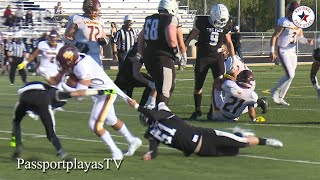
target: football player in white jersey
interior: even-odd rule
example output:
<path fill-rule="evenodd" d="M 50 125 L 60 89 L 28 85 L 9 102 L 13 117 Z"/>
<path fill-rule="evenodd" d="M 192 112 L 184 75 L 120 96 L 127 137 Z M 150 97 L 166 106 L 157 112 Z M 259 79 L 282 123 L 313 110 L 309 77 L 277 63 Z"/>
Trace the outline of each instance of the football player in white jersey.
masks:
<path fill-rule="evenodd" d="M 297 61 L 296 48 L 297 40 L 299 43 L 313 45 L 314 40 L 305 38 L 303 34 L 303 30 L 295 26 L 292 20 L 292 14 L 295 9 L 300 6 L 299 1 L 292 1 L 287 7 L 288 12 L 288 16 L 280 18 L 278 21 L 278 26 L 271 39 L 270 46 L 271 46 L 270 53 L 270 57 L 272 62 L 274 62 L 276 58 L 275 49 L 275 44 L 277 41 L 277 53 L 279 56 L 282 65 L 285 71 L 285 75 L 282 76 L 277 83 L 271 90 L 272 98 L 275 103 L 281 105 L 289 106 L 290 104 L 285 101 L 284 99 L 287 92 L 295 75 L 295 71 L 297 66 Z"/>
<path fill-rule="evenodd" d="M 220 107 L 220 113 L 216 114 L 216 120 L 221 121 L 237 121 L 239 117 L 242 113 L 248 112 L 250 119 L 254 122 L 260 122 L 262 117 L 256 117 L 255 105 L 257 104 L 258 96 L 256 92 L 251 88 L 253 85 L 254 79 L 252 71 L 248 70 L 242 70 L 238 75 L 236 81 L 228 79 L 222 84 L 222 89 L 225 94 L 224 101 Z"/>
<path fill-rule="evenodd" d="M 78 50 L 75 46 L 69 45 L 65 45 L 60 50 L 57 56 L 57 59 L 61 66 L 61 69 L 55 77 L 51 77 L 48 73 L 45 78 L 52 83 L 55 84 L 59 83 L 65 73 L 73 73 L 77 77 L 78 81 L 74 90 L 88 89 L 89 88 L 101 90 L 106 89 L 110 89 L 109 93 L 102 95 L 93 96 L 93 101 L 94 103 L 89 120 L 89 127 L 97 136 L 101 138 L 103 142 L 109 146 L 114 159 L 122 159 L 123 157 L 122 151 L 118 148 L 111 137 L 110 133 L 104 128 L 104 123 L 110 126 L 124 136 L 129 144 L 129 148 L 125 156 L 132 156 L 137 148 L 141 146 L 142 142 L 139 138 L 133 136 L 122 121 L 117 118 L 113 105 L 118 93 L 126 102 L 130 98 L 123 93 L 113 82 L 100 66 L 91 56 L 78 52 Z M 70 92 L 70 87 L 68 87 L 68 88 Z"/>
<path fill-rule="evenodd" d="M 100 66 L 102 66 L 100 46 L 106 45 L 108 40 L 104 31 L 104 24 L 101 17 L 99 16 L 101 9 L 101 5 L 99 0 L 84 0 L 83 4 L 83 8 L 84 14 L 79 16 L 78 14 L 70 16 L 68 21 L 68 25 L 65 31 L 64 35 L 64 39 L 66 42 L 76 46 L 79 50 L 81 52 L 91 56 Z"/>
<path fill-rule="evenodd" d="M 29 56 L 27 60 L 23 61 L 22 63 L 18 65 L 18 69 L 23 69 L 26 65 L 32 61 L 34 61 L 39 55 L 39 66 L 37 69 L 37 73 L 41 75 L 45 72 L 51 76 L 57 75 L 58 71 L 58 65 L 56 60 L 56 56 L 58 53 L 61 47 L 63 47 L 64 43 L 60 42 L 59 41 L 60 36 L 58 32 L 55 30 L 51 30 L 46 41 L 43 41 L 39 42 L 37 49 Z M 62 89 L 58 86 L 57 87 L 58 89 Z"/>

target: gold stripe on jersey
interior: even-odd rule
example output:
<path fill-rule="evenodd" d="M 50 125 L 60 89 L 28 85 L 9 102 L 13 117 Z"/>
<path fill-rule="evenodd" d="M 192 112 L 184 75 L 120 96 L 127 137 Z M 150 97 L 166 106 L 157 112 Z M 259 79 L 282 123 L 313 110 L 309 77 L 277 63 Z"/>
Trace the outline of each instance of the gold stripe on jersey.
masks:
<path fill-rule="evenodd" d="M 103 126 L 107 116 L 109 110 L 111 105 L 112 105 L 113 101 L 113 100 L 115 97 L 115 95 L 114 94 L 110 94 L 106 96 L 105 99 L 104 103 L 97 118 L 95 125 L 95 133 L 101 135 L 106 131 Z"/>

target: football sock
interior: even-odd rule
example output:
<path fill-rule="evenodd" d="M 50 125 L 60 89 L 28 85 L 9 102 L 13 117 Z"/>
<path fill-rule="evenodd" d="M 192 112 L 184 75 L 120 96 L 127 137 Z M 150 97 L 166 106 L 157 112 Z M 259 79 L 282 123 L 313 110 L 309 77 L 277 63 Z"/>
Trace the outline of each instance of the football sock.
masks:
<path fill-rule="evenodd" d="M 281 87 L 281 90 L 279 96 L 282 100 L 284 98 L 291 84 L 292 80 L 293 79 L 290 79 L 288 80 L 284 83 L 283 84 Z"/>
<path fill-rule="evenodd" d="M 258 137 L 259 141 L 258 145 L 266 145 L 266 138 L 259 138 Z"/>
<path fill-rule="evenodd" d="M 108 131 L 104 131 L 106 132 L 101 136 L 100 137 L 104 143 L 108 145 L 111 151 L 114 152 L 116 150 L 118 150 L 118 148 L 111 137 L 110 133 Z"/>
<path fill-rule="evenodd" d="M 121 125 L 123 126 L 118 130 L 119 133 L 123 135 L 128 142 L 132 142 L 131 141 L 134 137 L 133 136 L 127 128 L 125 124 Z"/>
<path fill-rule="evenodd" d="M 201 107 L 202 93 L 198 94 L 194 94 L 194 98 L 195 108 L 196 111 L 201 111 Z"/>
<path fill-rule="evenodd" d="M 61 148 L 62 149 L 61 143 L 60 142 L 57 136 L 55 136 L 50 139 L 50 140 L 53 145 L 58 152 Z"/>

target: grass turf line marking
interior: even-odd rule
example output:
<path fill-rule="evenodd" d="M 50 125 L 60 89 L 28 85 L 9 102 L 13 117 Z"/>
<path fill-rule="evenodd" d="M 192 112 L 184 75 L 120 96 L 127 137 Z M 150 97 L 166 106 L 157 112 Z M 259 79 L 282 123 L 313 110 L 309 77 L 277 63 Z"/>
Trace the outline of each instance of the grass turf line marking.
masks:
<path fill-rule="evenodd" d="M 299 160 L 295 160 L 278 158 L 262 156 L 250 155 L 237 155 L 241 157 L 260 159 L 269 160 L 287 162 L 296 163 L 307 164 L 320 165 L 320 162 L 313 161 Z M 81 138 L 75 138 L 63 136 L 59 137 L 60 139 L 71 140 L 81 141 L 86 142 L 101 143 L 101 141 L 99 140 L 93 140 Z M 162 149 L 178 151 L 176 149 L 169 147 L 164 147 L 160 146 L 159 149 Z M 116 144 L 123 145 L 128 145 L 125 143 L 117 142 L 115 141 Z M 37 134 L 37 137 L 40 137 L 45 138 L 44 135 Z M 146 145 L 142 145 L 142 147 L 148 148 L 150 146 Z M 6 139 L 7 141 L 7 138 L 1 138 L 0 136 L 0 140 L 2 139 Z M 1 132 L 10 132 L 8 131 L 0 131 Z M 29 134 L 32 135 L 36 135 L 34 134 Z M 28 134 L 23 134 L 26 135 Z"/>

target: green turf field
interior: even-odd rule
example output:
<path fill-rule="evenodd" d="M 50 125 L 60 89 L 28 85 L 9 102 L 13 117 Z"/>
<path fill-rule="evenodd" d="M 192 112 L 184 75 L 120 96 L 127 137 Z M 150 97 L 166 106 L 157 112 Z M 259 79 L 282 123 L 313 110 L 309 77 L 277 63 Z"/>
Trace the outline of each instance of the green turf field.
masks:
<path fill-rule="evenodd" d="M 17 100 L 16 90 L 21 84 L 20 76 L 16 76 L 16 83 L 13 87 L 9 85 L 8 76 L 0 76 L 0 180 L 31 179 L 52 179 L 56 180 L 65 179 L 99 179 L 104 178 L 112 180 L 119 179 L 151 179 L 155 180 L 178 179 L 190 180 L 195 179 L 252 179 L 256 180 L 269 179 L 320 179 L 320 157 L 319 152 L 320 138 L 320 103 L 317 99 L 316 93 L 309 79 L 310 65 L 298 66 L 295 78 L 288 93 L 286 100 L 292 105 L 288 107 L 279 106 L 270 101 L 270 89 L 283 73 L 281 66 L 250 67 L 254 71 L 257 84 L 256 92 L 261 96 L 266 96 L 269 102 L 269 112 L 264 116 L 267 121 L 263 124 L 254 124 L 249 122 L 249 118 L 247 114 L 242 115 L 238 123 L 215 123 L 206 121 L 206 114 L 209 108 L 210 93 L 212 79 L 209 74 L 205 84 L 203 97 L 202 120 L 198 122 L 189 122 L 194 125 L 227 130 L 235 126 L 254 130 L 257 135 L 264 137 L 274 137 L 283 141 L 285 146 L 281 149 L 275 149 L 268 147 L 258 147 L 247 149 L 242 149 L 240 155 L 236 157 L 202 158 L 196 156 L 184 157 L 181 152 L 166 147 L 161 145 L 158 158 L 149 162 L 142 161 L 141 157 L 148 149 L 148 144 L 143 138 L 144 128 L 139 124 L 138 113 L 131 109 L 120 99 L 116 103 L 116 111 L 119 118 L 125 121 L 129 129 L 137 136 L 143 139 L 143 147 L 137 150 L 135 155 L 124 159 L 119 170 L 111 162 L 109 170 L 90 170 L 86 173 L 82 170 L 72 170 L 68 173 L 63 170 L 50 170 L 44 173 L 40 170 L 26 170 L 21 165 L 21 170 L 17 170 L 17 163 L 9 159 L 13 149 L 9 147 L 12 115 L 14 105 Z M 87 127 L 88 119 L 92 104 L 90 97 L 82 101 L 70 100 L 64 108 L 66 112 L 57 112 L 56 117 L 56 130 L 61 139 L 64 149 L 79 161 L 101 161 L 105 158 L 111 158 L 109 150 Z M 51 144 L 46 138 L 41 122 L 26 117 L 22 122 L 23 141 L 25 149 L 22 158 L 26 160 L 49 161 L 59 161 Z M 188 118 L 194 110 L 193 103 L 193 67 L 183 71 L 177 71 L 177 79 L 176 88 L 169 103 L 172 111 L 183 118 Z M 125 151 L 127 147 L 125 140 L 116 132 L 107 126 L 121 150 Z M 134 98 L 140 100 L 142 89 L 137 88 L 134 94 Z M 106 70 L 113 80 L 116 74 L 116 70 Z M 30 76 L 29 81 L 39 79 L 39 77 Z M 258 116 L 262 110 L 257 109 Z"/>

